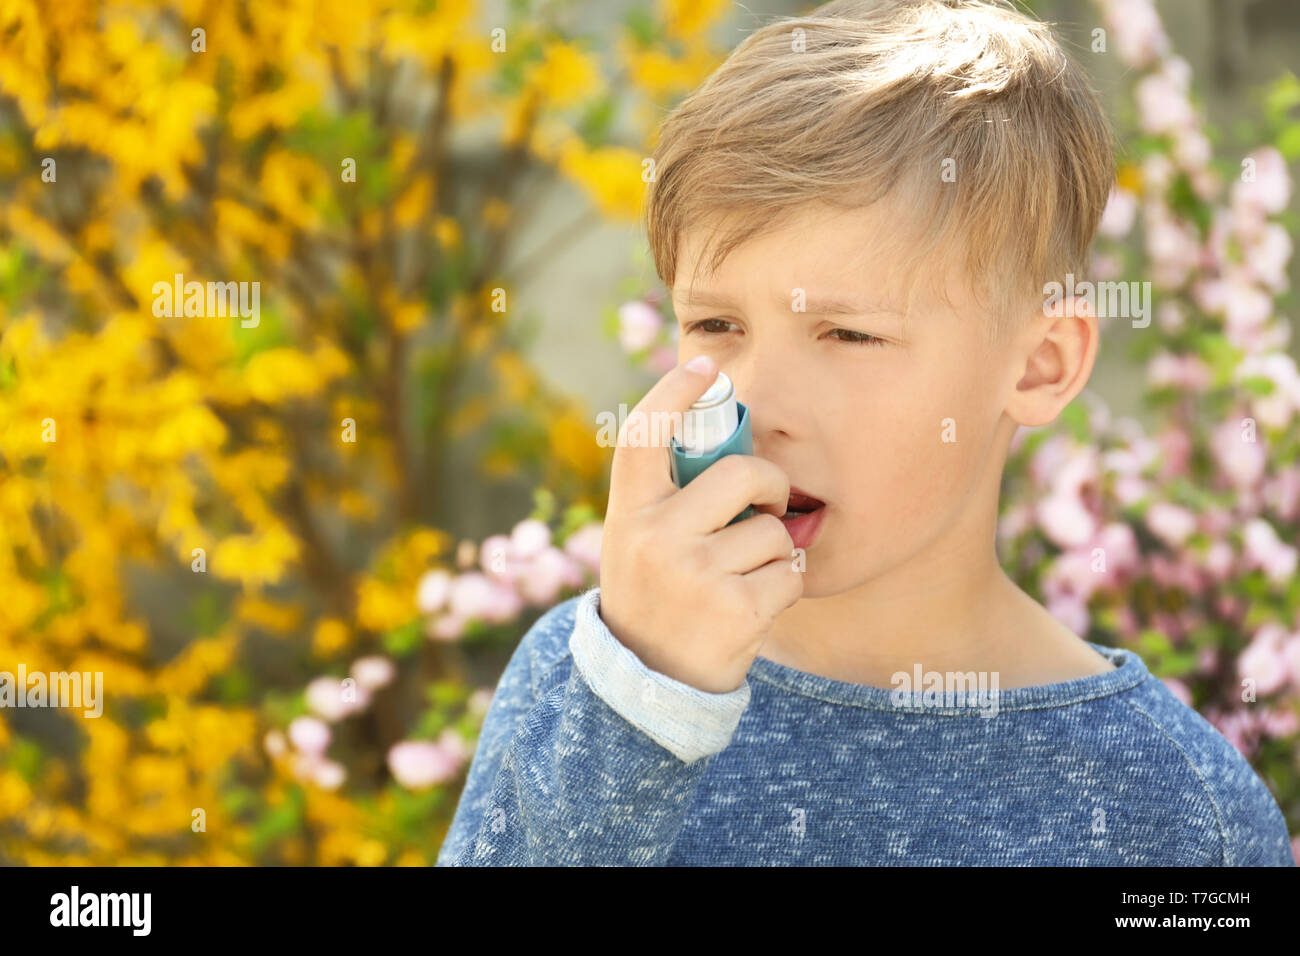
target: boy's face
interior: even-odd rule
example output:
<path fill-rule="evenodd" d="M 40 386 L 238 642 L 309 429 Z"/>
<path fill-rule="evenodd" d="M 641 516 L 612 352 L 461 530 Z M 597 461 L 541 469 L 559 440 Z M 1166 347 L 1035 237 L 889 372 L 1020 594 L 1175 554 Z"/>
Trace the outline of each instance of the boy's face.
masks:
<path fill-rule="evenodd" d="M 806 556 L 804 597 L 825 597 L 860 585 L 924 553 L 948 566 L 991 554 L 1004 450 L 1017 424 L 1003 415 L 1008 391 L 1015 387 L 1014 348 L 986 357 L 982 337 L 987 316 L 979 311 L 968 288 L 949 278 L 950 307 L 936 293 L 942 277 L 921 270 L 906 327 L 902 313 L 905 291 L 899 280 L 905 258 L 870 249 L 874 237 L 896 238 L 899 213 L 884 201 L 852 212 L 819 207 L 737 247 L 711 277 L 703 267 L 692 291 L 689 287 L 703 237 L 697 228 L 683 236 L 672 297 L 679 327 L 678 362 L 707 352 L 734 382 L 737 398 L 749 408 L 755 455 L 780 465 L 793 485 L 826 502 L 826 515 Z M 823 312 L 821 299 L 845 300 L 862 310 L 850 313 Z M 881 343 L 857 342 L 864 335 L 878 337 Z M 798 312 L 801 290 L 806 310 Z"/>

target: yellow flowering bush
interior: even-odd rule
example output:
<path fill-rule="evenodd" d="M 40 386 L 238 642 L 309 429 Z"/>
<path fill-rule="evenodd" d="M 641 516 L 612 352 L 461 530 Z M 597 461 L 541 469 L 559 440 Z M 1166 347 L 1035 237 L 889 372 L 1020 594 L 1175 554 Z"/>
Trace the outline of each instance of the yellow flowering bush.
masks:
<path fill-rule="evenodd" d="M 522 356 L 509 254 L 525 198 L 516 185 L 533 166 L 573 180 L 587 194 L 595 216 L 632 222 L 643 194 L 642 166 L 660 111 L 709 73 L 724 53 L 703 39 L 723 5 L 674 2 L 636 11 L 609 36 L 584 35 L 525 1 L 496 23 L 469 2 L 326 0 L 313 4 L 14 0 L 0 10 L 0 671 L 102 677 L 101 712 L 0 706 L 0 864 L 177 865 L 428 865 L 436 858 L 496 675 L 534 610 L 588 579 L 607 462 L 582 404 L 548 389 Z M 495 563 L 503 539 L 547 573 L 513 598 L 466 573 L 460 591 L 439 593 L 450 571 Z M 481 485 L 494 502 L 491 527 L 471 527 L 460 489 Z M 614 120 L 625 105 L 633 127 L 614 138 Z"/>

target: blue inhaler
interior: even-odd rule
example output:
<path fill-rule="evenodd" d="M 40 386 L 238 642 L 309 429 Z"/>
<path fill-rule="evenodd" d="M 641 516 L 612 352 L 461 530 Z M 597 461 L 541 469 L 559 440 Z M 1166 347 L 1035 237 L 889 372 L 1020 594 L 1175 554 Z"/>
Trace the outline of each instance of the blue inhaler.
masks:
<path fill-rule="evenodd" d="M 753 448 L 749 417 L 746 407 L 737 401 L 732 383 L 726 374 L 720 371 L 714 382 L 683 416 L 682 427 L 669 442 L 672 481 L 679 487 L 684 487 L 717 460 L 727 455 L 736 454 L 753 455 Z M 748 506 L 729 522 L 728 526 L 758 513 L 752 506 Z"/>

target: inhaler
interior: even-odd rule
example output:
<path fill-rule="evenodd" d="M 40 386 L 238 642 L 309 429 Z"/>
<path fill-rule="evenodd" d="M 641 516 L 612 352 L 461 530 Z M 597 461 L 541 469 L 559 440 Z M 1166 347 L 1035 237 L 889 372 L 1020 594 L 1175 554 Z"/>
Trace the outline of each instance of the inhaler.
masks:
<path fill-rule="evenodd" d="M 731 380 L 720 370 L 714 382 L 683 416 L 682 426 L 670 441 L 671 476 L 675 485 L 683 488 L 718 459 L 731 454 L 753 455 L 752 436 L 747 408 L 737 400 Z M 758 513 L 752 506 L 748 506 L 729 522 L 728 526 Z"/>

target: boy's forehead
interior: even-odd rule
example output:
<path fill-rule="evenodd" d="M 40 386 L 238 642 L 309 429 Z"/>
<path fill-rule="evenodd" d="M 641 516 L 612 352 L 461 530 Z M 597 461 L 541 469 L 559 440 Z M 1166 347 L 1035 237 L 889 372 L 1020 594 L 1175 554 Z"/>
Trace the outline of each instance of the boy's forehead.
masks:
<path fill-rule="evenodd" d="M 739 299 L 779 297 L 788 309 L 797 295 L 801 307 L 812 314 L 869 314 L 876 311 L 906 311 L 907 282 L 914 282 L 913 304 L 928 297 L 928 287 L 943 281 L 941 265 L 916 262 L 915 245 L 908 240 L 911 224 L 900 222 L 894 204 L 881 202 L 857 209 L 822 207 L 799 209 L 767 225 L 732 249 L 714 271 L 710 273 L 711 260 L 718 242 L 734 220 L 717 217 L 683 232 L 671 297 L 678 308 L 736 306 Z"/>

